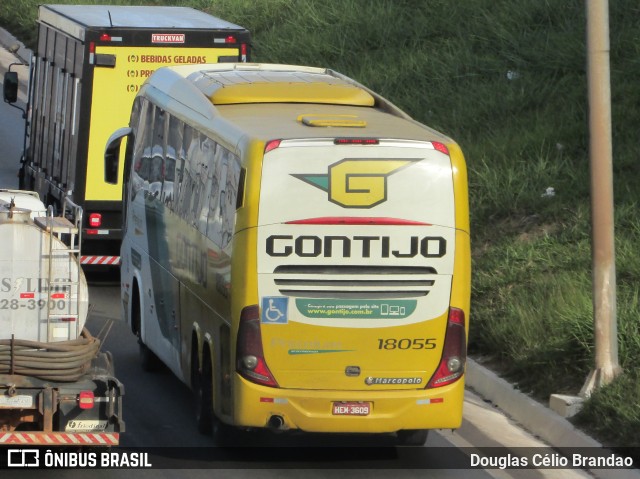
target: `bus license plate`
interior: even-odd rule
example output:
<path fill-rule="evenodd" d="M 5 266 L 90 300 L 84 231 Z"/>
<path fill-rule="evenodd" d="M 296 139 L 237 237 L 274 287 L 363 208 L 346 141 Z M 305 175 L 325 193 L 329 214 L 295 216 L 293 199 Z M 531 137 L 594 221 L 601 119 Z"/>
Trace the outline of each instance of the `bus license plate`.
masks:
<path fill-rule="evenodd" d="M 370 414 L 371 407 L 371 403 L 365 402 L 333 402 L 333 415 L 343 415 L 362 416 L 366 416 Z"/>

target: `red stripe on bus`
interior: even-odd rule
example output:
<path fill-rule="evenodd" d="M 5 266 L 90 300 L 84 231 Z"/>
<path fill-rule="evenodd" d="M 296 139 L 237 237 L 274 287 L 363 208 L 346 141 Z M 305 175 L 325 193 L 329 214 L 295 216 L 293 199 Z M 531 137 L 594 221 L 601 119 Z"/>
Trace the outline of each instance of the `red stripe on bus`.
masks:
<path fill-rule="evenodd" d="M 319 217 L 317 218 L 313 218 L 289 221 L 285 223 L 290 224 L 323 225 L 379 225 L 410 226 L 431 226 L 431 224 L 422 222 L 398 218 L 380 217 Z"/>

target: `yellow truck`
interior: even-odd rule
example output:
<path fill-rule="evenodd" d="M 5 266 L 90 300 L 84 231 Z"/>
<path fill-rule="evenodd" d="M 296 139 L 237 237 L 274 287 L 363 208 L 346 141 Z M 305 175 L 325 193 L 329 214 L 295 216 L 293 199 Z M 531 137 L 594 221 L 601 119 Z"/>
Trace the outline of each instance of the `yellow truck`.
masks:
<path fill-rule="evenodd" d="M 250 35 L 246 29 L 200 11 L 184 7 L 92 5 L 40 5 L 38 16 L 39 34 L 37 47 L 31 61 L 28 108 L 23 155 L 19 172 L 20 188 L 37 191 L 44 203 L 59 209 L 66 196 L 84 209 L 82 265 L 86 267 L 109 267 L 119 265 L 120 259 L 122 181 L 112 185 L 104 182 L 103 156 L 104 146 L 114 129 L 128 121 L 133 99 L 144 81 L 160 66 L 228 62 L 245 62 L 249 59 Z"/>

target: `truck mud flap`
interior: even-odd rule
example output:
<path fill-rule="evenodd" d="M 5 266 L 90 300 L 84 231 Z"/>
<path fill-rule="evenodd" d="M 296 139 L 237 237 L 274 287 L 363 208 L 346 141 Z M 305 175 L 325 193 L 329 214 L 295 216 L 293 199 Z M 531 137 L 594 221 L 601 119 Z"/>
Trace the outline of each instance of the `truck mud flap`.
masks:
<path fill-rule="evenodd" d="M 25 432 L 15 431 L 13 432 L 0 432 L 0 445 L 26 445 L 35 446 L 39 445 L 54 446 L 79 446 L 106 447 L 117 446 L 119 443 L 119 433 L 72 433 L 50 432 Z"/>

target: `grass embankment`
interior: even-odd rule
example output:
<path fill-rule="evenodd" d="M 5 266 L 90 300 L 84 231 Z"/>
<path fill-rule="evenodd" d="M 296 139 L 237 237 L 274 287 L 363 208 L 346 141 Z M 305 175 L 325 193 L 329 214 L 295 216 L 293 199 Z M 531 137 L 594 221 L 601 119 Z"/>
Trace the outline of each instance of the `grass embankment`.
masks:
<path fill-rule="evenodd" d="M 473 302 L 470 351 L 494 359 L 505 375 L 525 391 L 545 400 L 550 393 L 578 393 L 593 365 L 589 180 L 584 2 L 513 0 L 509 1 L 477 0 L 457 1 L 365 0 L 198 0 L 177 2 L 135 2 L 151 4 L 176 4 L 193 6 L 249 28 L 254 36 L 254 60 L 330 67 L 357 79 L 390 99 L 417 119 L 456 138 L 465 152 L 469 168 L 473 245 Z M 590 432 L 613 445 L 640 446 L 640 383 L 635 365 L 640 362 L 639 307 L 640 261 L 637 253 L 640 242 L 638 131 L 640 124 L 640 8 L 636 0 L 619 0 L 610 4 L 617 261 L 619 353 L 625 374 L 593 395 L 577 419 Z M 32 46 L 35 42 L 36 0 L 17 0 L 0 6 L 0 23 Z M 555 188 L 555 196 L 543 196 L 548 186 Z"/>

